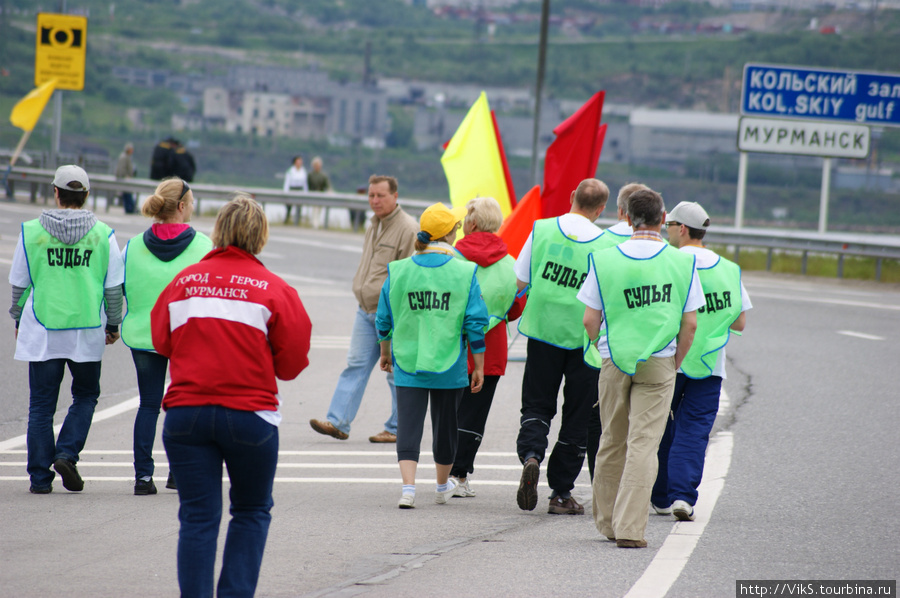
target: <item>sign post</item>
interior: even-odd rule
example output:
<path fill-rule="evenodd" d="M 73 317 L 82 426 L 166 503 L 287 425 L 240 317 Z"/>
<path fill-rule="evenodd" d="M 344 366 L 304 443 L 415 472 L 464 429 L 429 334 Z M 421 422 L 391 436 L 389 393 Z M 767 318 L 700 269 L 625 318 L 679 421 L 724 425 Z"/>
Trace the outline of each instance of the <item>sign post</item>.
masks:
<path fill-rule="evenodd" d="M 738 147 L 740 156 L 735 227 L 742 228 L 746 188 L 746 151 L 823 157 L 823 168 L 818 231 L 826 232 L 832 158 L 866 158 L 870 148 L 870 133 L 868 125 L 900 126 L 900 74 L 853 71 L 779 65 L 745 64 L 741 105 L 741 119 L 738 132 Z"/>

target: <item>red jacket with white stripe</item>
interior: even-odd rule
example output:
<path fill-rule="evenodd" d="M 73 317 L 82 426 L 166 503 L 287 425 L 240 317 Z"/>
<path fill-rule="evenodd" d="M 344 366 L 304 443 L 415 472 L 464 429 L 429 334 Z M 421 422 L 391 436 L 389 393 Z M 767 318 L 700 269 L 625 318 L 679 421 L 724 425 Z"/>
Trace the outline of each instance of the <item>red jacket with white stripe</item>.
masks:
<path fill-rule="evenodd" d="M 151 313 L 151 328 L 155 350 L 170 359 L 171 383 L 163 401 L 163 409 L 181 406 L 218 405 L 238 410 L 255 411 L 273 411 L 278 409 L 276 377 L 283 380 L 291 380 L 307 367 L 311 332 L 311 322 L 295 290 L 250 254 L 235 247 L 211 250 L 200 262 L 182 270 L 161 294 Z"/>

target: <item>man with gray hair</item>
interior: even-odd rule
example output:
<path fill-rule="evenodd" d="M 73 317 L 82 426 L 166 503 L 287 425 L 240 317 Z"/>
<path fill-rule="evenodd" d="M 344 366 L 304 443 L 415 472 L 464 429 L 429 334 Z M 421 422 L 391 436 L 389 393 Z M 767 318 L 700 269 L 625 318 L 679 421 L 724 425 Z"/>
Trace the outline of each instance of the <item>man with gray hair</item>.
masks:
<path fill-rule="evenodd" d="M 662 196 L 651 190 L 638 190 L 628 197 L 628 221 L 635 231 L 627 242 L 589 255 L 588 277 L 577 298 L 585 305 L 583 323 L 590 339 L 596 342 L 601 361 L 599 404 L 603 430 L 597 455 L 593 483 L 593 507 L 595 523 L 599 531 L 622 548 L 643 548 L 652 488 L 657 472 L 656 452 L 665 427 L 677 370 L 691 345 L 696 327 L 696 310 L 705 304 L 693 256 L 678 251 L 663 241 L 660 232 L 666 216 Z"/>
<path fill-rule="evenodd" d="M 125 144 L 124 148 L 118 158 L 114 177 L 118 180 L 125 180 L 133 177 L 136 172 L 132 159 L 134 148 L 131 142 Z M 134 194 L 130 191 L 126 190 L 121 190 L 121 197 L 125 213 L 134 213 L 136 210 Z"/>

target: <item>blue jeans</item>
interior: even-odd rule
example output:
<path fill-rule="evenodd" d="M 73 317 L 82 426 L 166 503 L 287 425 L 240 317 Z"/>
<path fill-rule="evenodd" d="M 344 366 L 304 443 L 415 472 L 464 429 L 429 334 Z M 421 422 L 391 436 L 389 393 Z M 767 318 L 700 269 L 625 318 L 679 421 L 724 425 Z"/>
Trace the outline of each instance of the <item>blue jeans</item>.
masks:
<path fill-rule="evenodd" d="M 672 407 L 674 419 L 670 417 L 658 451 L 659 465 L 657 477 L 651 496 L 651 502 L 658 507 L 668 507 L 676 500 L 683 500 L 692 506 L 696 504 L 698 496 L 697 488 L 701 482 L 709 436 L 715 421 L 718 409 L 722 378 L 715 376 L 699 379 L 692 379 L 679 372 L 676 377 Z"/>
<path fill-rule="evenodd" d="M 342 432 L 349 434 L 352 421 L 356 416 L 371 373 L 380 358 L 380 348 L 375 327 L 375 313 L 369 314 L 359 308 L 357 311 L 351 336 L 346 368 L 341 373 L 327 413 L 327 420 Z M 383 425 L 386 431 L 396 434 L 397 428 L 397 406 L 396 391 L 393 381 L 393 373 L 388 373 L 387 379 L 392 399 L 392 408 L 390 417 Z"/>
<path fill-rule="evenodd" d="M 42 489 L 50 486 L 55 475 L 49 468 L 56 459 L 66 459 L 76 463 L 86 442 L 100 390 L 99 384 L 101 365 L 100 361 L 79 363 L 66 359 L 52 359 L 46 361 L 29 363 L 30 402 L 27 429 L 27 467 L 32 487 Z M 67 365 L 73 379 L 71 389 L 73 401 L 64 420 L 58 439 L 54 439 L 53 422 L 57 406 L 60 387 Z"/>
<path fill-rule="evenodd" d="M 164 391 L 168 359 L 154 352 L 131 349 L 136 370 L 140 401 L 134 424 L 133 443 L 135 478 L 152 477 L 154 470 L 152 452 L 155 440 L 157 423 Z"/>
<path fill-rule="evenodd" d="M 135 213 L 136 209 L 136 204 L 134 194 L 130 192 L 122 192 L 122 197 L 124 212 L 127 213 Z"/>
<path fill-rule="evenodd" d="M 215 405 L 168 408 L 164 422 L 163 440 L 171 470 L 178 481 L 180 531 L 177 551 L 178 579 L 182 596 L 212 598 L 217 540 L 222 514 L 222 481 L 224 460 L 230 479 L 230 519 L 224 550 L 223 562 L 217 588 L 218 598 L 252 596 L 255 592 L 271 519 L 272 491 L 278 456 L 279 437 L 277 428 L 252 412 L 235 410 Z"/>

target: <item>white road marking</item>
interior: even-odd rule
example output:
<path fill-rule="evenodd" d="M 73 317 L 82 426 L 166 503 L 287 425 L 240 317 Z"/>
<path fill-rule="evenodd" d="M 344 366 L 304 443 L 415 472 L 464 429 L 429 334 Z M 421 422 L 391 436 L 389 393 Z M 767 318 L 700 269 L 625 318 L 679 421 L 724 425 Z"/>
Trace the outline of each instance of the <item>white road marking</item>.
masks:
<path fill-rule="evenodd" d="M 703 532 L 724 486 L 726 476 L 730 467 L 733 443 L 733 434 L 729 431 L 722 431 L 711 440 L 706 458 L 701 485 L 698 489 L 699 497 L 695 509 L 695 521 L 675 523 L 669 535 L 643 574 L 626 594 L 624 598 L 663 598 L 677 579 L 687 563 Z"/>
<path fill-rule="evenodd" d="M 362 254 L 362 246 L 346 245 L 323 241 L 317 241 L 309 239 L 300 239 L 291 237 L 277 236 L 270 236 L 268 240 L 291 244 L 302 245 L 327 249 L 333 251 L 341 251 Z"/>
<path fill-rule="evenodd" d="M 842 335 L 864 339 L 868 340 L 883 341 L 887 338 L 878 336 L 862 333 L 851 331 L 842 330 L 837 331 L 837 333 Z"/>
<path fill-rule="evenodd" d="M 893 305 L 878 303 L 855 301 L 814 297 L 806 297 L 754 292 L 753 297 L 754 299 L 759 297 L 773 299 L 804 302 L 821 303 L 854 307 L 860 307 L 898 311 L 900 311 L 900 305 Z"/>
<path fill-rule="evenodd" d="M 704 531 L 723 488 L 731 462 L 733 434 L 723 430 L 712 439 L 709 446 L 693 522 L 677 522 L 645 571 L 624 598 L 663 598 L 680 575 Z M 295 484 L 400 484 L 400 477 L 291 477 L 276 475 L 275 482 Z M 397 459 L 394 450 L 374 449 L 369 451 L 349 450 L 333 450 L 279 451 L 279 457 L 371 457 Z M 398 474 L 396 463 L 301 463 L 281 461 L 278 465 L 279 470 L 316 469 L 346 470 L 351 469 L 376 469 L 393 470 Z M 94 421 L 101 421 L 137 409 L 140 397 L 134 397 L 95 413 Z M 25 454 L 24 446 L 27 438 L 23 435 L 0 442 L 0 454 Z M 120 462 L 80 460 L 79 464 L 85 472 L 96 468 L 132 467 L 130 460 Z M 518 480 L 478 479 L 473 481 L 479 486 L 515 487 L 519 484 Z M 93 450 L 82 451 L 81 457 L 118 455 L 130 457 L 132 452 L 128 450 Z M 86 476 L 82 479 L 94 482 L 133 482 L 133 476 Z M 482 462 L 478 469 L 498 471 L 518 471 L 521 466 L 517 464 L 487 464 Z M 485 452 L 478 453 L 481 458 L 516 458 L 515 452 Z M 28 481 L 28 475 L 0 476 L 0 481 Z M 731 403 L 723 389 L 720 401 L 720 413 Z M 25 467 L 25 462 L 8 462 L 0 462 L 0 467 Z M 158 459 L 156 466 L 161 469 L 168 469 L 165 459 Z M 418 480 L 422 485 L 436 483 L 434 479 L 423 478 Z M 577 484 L 576 489 L 590 489 L 590 484 Z M 432 463 L 421 462 L 421 468 L 431 467 Z M 164 451 L 156 450 L 154 454 L 164 456 Z M 56 435 L 59 431 L 61 424 L 54 427 Z"/>

